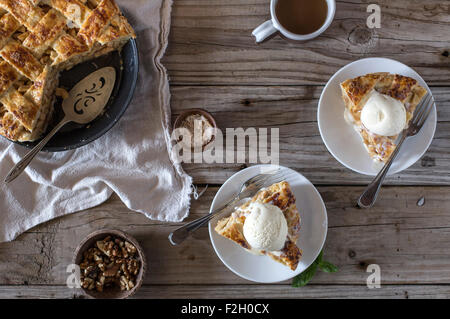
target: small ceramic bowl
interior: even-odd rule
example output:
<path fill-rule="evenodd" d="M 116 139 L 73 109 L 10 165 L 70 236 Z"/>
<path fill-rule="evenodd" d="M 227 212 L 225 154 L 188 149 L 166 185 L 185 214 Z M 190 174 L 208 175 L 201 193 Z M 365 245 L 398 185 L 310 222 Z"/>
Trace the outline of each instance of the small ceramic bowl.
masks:
<path fill-rule="evenodd" d="M 173 128 L 176 129 L 180 127 L 183 122 L 188 116 L 196 114 L 203 115 L 210 123 L 215 130 L 217 129 L 217 124 L 213 116 L 209 113 L 203 109 L 197 108 L 193 108 L 195 109 L 191 109 L 183 111 L 176 119 L 174 123 Z M 211 139 L 207 144 L 203 145 L 202 150 L 204 151 L 208 146 L 212 145 L 212 144 L 215 139 L 215 135 L 213 135 Z"/>
<path fill-rule="evenodd" d="M 142 284 L 146 269 L 146 260 L 142 248 L 136 240 L 130 235 L 119 230 L 107 229 L 102 229 L 94 232 L 88 235 L 87 238 L 82 241 L 77 248 L 74 255 L 73 264 L 79 265 L 82 261 L 84 252 L 95 245 L 96 241 L 102 240 L 108 236 L 118 237 L 127 241 L 132 244 L 136 248 L 140 263 L 140 269 L 136 277 L 135 287 L 130 290 L 121 291 L 119 287 L 110 288 L 106 288 L 102 293 L 95 290 L 90 290 L 82 288 L 85 294 L 93 298 L 100 299 L 124 299 L 133 295 L 139 288 Z"/>

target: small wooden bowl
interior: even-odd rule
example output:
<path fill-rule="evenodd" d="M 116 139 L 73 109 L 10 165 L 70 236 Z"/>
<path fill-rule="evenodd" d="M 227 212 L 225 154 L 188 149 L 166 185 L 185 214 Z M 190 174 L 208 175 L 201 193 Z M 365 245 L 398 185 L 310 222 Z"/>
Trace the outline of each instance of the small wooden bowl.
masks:
<path fill-rule="evenodd" d="M 210 123 L 213 127 L 215 129 L 217 129 L 217 124 L 213 116 L 205 110 L 203 109 L 197 108 L 193 108 L 195 109 L 191 109 L 183 111 L 176 119 L 174 123 L 173 128 L 176 129 L 180 127 L 184 119 L 189 116 L 195 114 L 199 114 L 204 116 Z M 215 139 L 215 135 L 213 135 L 211 139 L 207 144 L 203 145 L 202 150 L 204 151 L 208 146 L 212 144 Z M 193 147 L 192 150 L 194 149 Z"/>
<path fill-rule="evenodd" d="M 136 240 L 135 238 L 119 230 L 107 229 L 102 229 L 94 232 L 88 235 L 78 246 L 74 255 L 73 264 L 79 265 L 82 261 L 84 252 L 89 248 L 94 247 L 97 241 L 102 240 L 108 236 L 118 237 L 129 242 L 136 247 L 140 263 L 140 269 L 136 278 L 135 288 L 128 290 L 121 291 L 119 287 L 110 288 L 106 288 L 102 293 L 95 290 L 89 290 L 82 288 L 85 294 L 93 298 L 100 299 L 124 299 L 134 295 L 142 284 L 146 269 L 146 260 L 142 248 Z"/>

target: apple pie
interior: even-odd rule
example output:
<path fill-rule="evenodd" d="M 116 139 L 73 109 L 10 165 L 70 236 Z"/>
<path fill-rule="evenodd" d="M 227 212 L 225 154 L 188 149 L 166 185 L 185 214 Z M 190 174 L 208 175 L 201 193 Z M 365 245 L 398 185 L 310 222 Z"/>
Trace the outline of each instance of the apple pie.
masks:
<path fill-rule="evenodd" d="M 383 73 L 373 73 L 344 81 L 341 85 L 342 94 L 345 105 L 345 116 L 347 121 L 351 122 L 359 133 L 366 148 L 371 158 L 377 161 L 386 162 L 390 157 L 396 146 L 396 141 L 398 137 L 398 133 L 390 136 L 380 135 L 370 130 L 362 123 L 361 114 L 364 107 L 373 93 L 380 94 L 388 99 L 391 98 L 401 103 L 406 115 L 405 128 L 407 128 L 417 106 L 427 93 L 426 89 L 419 85 L 415 79 L 397 74 Z"/>
<path fill-rule="evenodd" d="M 135 38 L 134 31 L 113 0 L 0 0 L 0 135 L 14 141 L 33 141 L 39 138 L 46 130 L 53 111 L 53 104 L 58 83 L 59 72 L 86 61 L 122 48 L 130 38 Z"/>
<path fill-rule="evenodd" d="M 284 181 L 273 185 L 260 191 L 251 199 L 243 205 L 238 208 L 228 217 L 219 220 L 215 229 L 218 234 L 233 241 L 252 253 L 266 255 L 288 267 L 293 270 L 296 269 L 302 254 L 301 250 L 297 247 L 297 241 L 299 237 L 300 225 L 300 216 L 296 206 L 296 201 L 289 184 Z M 279 251 L 274 251 L 258 250 L 250 246 L 244 235 L 244 224 L 250 213 L 250 205 L 253 203 L 271 204 L 279 208 L 282 212 L 286 220 L 288 232 L 285 240 L 284 247 Z"/>

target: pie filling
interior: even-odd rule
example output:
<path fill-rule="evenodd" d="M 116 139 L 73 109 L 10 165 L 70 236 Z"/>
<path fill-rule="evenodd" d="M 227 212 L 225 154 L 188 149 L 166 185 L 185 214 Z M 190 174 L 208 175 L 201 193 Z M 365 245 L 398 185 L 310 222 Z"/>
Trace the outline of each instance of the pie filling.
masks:
<path fill-rule="evenodd" d="M 122 48 L 130 38 L 135 38 L 135 33 L 113 0 L 0 0 L 0 134 L 13 141 L 34 141 L 44 133 L 52 116 L 56 90 L 58 86 L 59 73 L 83 62 Z"/>

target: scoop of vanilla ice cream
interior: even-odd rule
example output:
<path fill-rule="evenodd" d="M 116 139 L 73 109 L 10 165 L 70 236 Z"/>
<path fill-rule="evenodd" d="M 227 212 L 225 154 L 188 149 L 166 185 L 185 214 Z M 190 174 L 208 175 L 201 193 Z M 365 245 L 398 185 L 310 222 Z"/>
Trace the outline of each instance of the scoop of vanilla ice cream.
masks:
<path fill-rule="evenodd" d="M 394 136 L 399 134 L 406 126 L 406 111 L 403 103 L 387 95 L 381 94 L 374 90 L 371 94 L 368 100 L 364 106 L 361 113 L 361 122 L 370 132 L 384 136 Z"/>
<path fill-rule="evenodd" d="M 249 208 L 251 213 L 246 218 L 243 229 L 244 235 L 245 238 L 252 248 L 257 249 L 271 251 L 276 251 L 281 250 L 284 246 L 288 232 L 287 220 L 281 210 L 276 206 L 270 204 L 252 203 Z"/>

